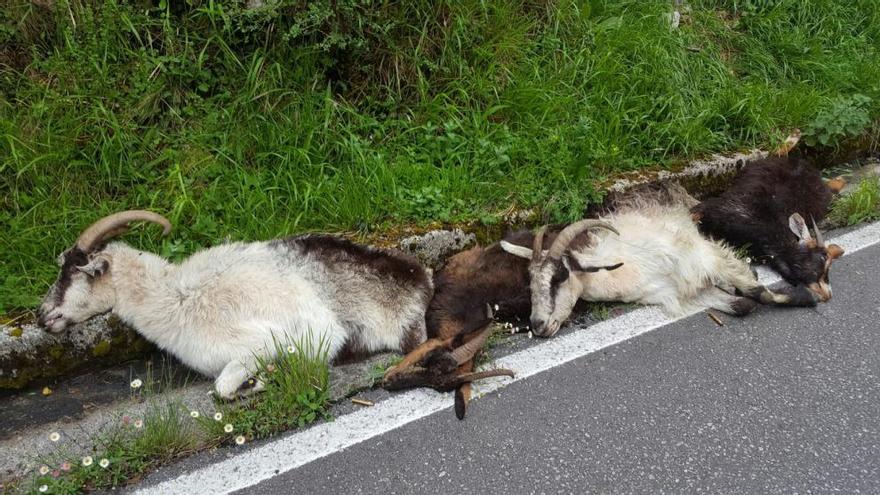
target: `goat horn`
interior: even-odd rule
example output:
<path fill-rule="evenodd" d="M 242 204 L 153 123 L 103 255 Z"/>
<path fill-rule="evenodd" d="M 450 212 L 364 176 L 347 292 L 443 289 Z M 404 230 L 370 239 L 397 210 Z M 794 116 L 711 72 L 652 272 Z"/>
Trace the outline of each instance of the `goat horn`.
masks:
<path fill-rule="evenodd" d="M 490 323 L 473 338 L 461 346 L 452 351 L 451 355 L 459 366 L 472 359 L 474 355 L 478 352 L 491 334 L 493 329 L 491 323 Z"/>
<path fill-rule="evenodd" d="M 76 247 L 84 252 L 88 253 L 103 242 L 127 231 L 131 222 L 138 221 L 146 221 L 156 223 L 163 227 L 163 235 L 170 233 L 172 226 L 169 220 L 156 213 L 143 210 L 128 210 L 107 216 L 93 223 L 81 233 L 76 242 Z"/>
<path fill-rule="evenodd" d="M 506 376 L 513 378 L 515 375 L 513 371 L 508 369 L 499 368 L 497 369 L 493 369 L 462 374 L 454 378 L 456 385 L 459 385 L 491 377 Z"/>
<path fill-rule="evenodd" d="M 813 216 L 811 214 L 811 219 L 813 227 L 815 234 L 815 239 L 819 247 L 825 246 L 825 242 L 822 234 L 817 225 Z"/>
<path fill-rule="evenodd" d="M 604 221 L 592 219 L 585 219 L 569 225 L 563 229 L 555 239 L 548 252 L 547 259 L 556 259 L 560 258 L 571 242 L 579 235 L 585 231 L 596 228 L 602 228 L 619 235 L 619 232 L 610 224 Z"/>
<path fill-rule="evenodd" d="M 533 241 L 532 258 L 532 262 L 535 263 L 540 262 L 542 256 L 543 244 L 543 240 L 547 230 L 547 226 L 543 225 L 536 233 Z"/>

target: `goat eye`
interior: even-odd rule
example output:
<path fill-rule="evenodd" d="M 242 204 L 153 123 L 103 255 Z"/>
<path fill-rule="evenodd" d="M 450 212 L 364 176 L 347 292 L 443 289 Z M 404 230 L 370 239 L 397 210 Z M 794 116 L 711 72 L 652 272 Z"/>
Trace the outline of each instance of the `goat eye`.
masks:
<path fill-rule="evenodd" d="M 555 286 L 565 281 L 569 276 L 569 272 L 564 266 L 560 266 L 555 272 L 551 280 L 551 285 Z"/>

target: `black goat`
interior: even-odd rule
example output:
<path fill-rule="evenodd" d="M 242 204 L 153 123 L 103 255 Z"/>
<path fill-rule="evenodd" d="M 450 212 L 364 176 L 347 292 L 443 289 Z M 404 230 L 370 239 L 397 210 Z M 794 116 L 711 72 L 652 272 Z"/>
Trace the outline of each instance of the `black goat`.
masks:
<path fill-rule="evenodd" d="M 706 200 L 692 208 L 693 219 L 698 222 L 701 232 L 739 247 L 747 247 L 751 255 L 768 264 L 792 285 L 806 287 L 814 294 L 814 298 L 824 302 L 832 298 L 829 274 L 830 264 L 845 252 L 841 247 L 834 244 L 826 245 L 816 224 L 827 212 L 834 192 L 838 192 L 844 184 L 839 180 L 824 183 L 818 171 L 801 159 L 785 157 L 771 157 L 747 164 L 734 179 L 731 187 L 719 196 Z M 810 218 L 815 236 L 811 234 L 804 218 Z"/>

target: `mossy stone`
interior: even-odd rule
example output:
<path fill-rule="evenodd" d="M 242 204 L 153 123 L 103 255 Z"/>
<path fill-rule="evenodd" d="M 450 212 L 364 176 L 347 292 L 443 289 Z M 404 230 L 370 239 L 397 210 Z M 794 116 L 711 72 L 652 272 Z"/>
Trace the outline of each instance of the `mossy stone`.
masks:
<path fill-rule="evenodd" d="M 110 351 L 112 347 L 111 342 L 106 340 L 102 340 L 95 345 L 92 349 L 92 356 L 99 357 L 107 355 Z"/>

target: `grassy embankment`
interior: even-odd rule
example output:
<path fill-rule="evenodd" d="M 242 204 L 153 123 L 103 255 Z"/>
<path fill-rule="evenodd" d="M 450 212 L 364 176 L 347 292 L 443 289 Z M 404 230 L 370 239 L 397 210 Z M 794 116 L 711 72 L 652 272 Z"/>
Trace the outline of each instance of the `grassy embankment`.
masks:
<path fill-rule="evenodd" d="M 694 0 L 677 30 L 669 29 L 671 2 L 593 0 L 540 2 L 472 1 L 367 2 L 352 0 L 266 3 L 271 7 L 247 11 L 242 2 L 73 0 L 11 1 L 0 11 L 0 231 L 0 312 L 33 307 L 57 271 L 51 260 L 71 244 L 82 227 L 100 215 L 126 208 L 148 208 L 167 214 L 178 227 L 171 239 L 157 240 L 153 230 L 130 235 L 127 240 L 176 258 L 225 238 L 258 239 L 312 230 L 353 232 L 366 238 L 378 231 L 434 222 L 497 224 L 510 210 L 533 209 L 553 221 L 577 218 L 586 203 L 601 197 L 594 184 L 616 172 L 671 163 L 703 154 L 777 142 L 790 128 L 801 127 L 832 146 L 844 138 L 875 132 L 880 103 L 880 4 L 872 0 Z"/>

